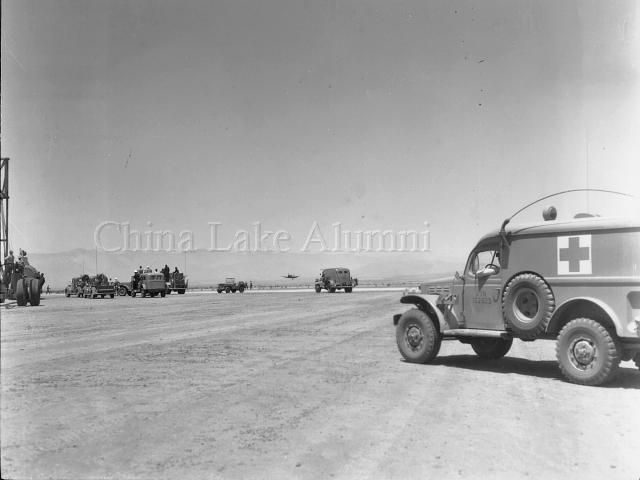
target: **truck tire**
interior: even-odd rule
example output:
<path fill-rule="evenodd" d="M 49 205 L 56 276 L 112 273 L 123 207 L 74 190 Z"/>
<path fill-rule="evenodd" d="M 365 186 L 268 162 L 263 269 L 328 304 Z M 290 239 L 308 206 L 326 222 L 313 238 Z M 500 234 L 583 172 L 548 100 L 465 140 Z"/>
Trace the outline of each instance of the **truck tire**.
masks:
<path fill-rule="evenodd" d="M 225 290 L 225 293 L 229 293 L 231 292 L 231 288 L 229 287 L 228 286 Z"/>
<path fill-rule="evenodd" d="M 619 349 L 615 337 L 611 335 L 603 325 L 589 318 L 577 318 L 567 323 L 559 333 L 556 344 L 556 355 L 561 372 L 570 382 L 585 385 L 600 385 L 613 379 L 616 375 L 621 358 Z"/>
<path fill-rule="evenodd" d="M 329 293 L 334 293 L 336 292 L 336 288 L 334 287 L 330 287 L 329 289 Z"/>
<path fill-rule="evenodd" d="M 322 289 L 323 288 L 319 285 L 315 285 L 315 292 L 317 293 L 321 293 Z"/>
<path fill-rule="evenodd" d="M 352 287 L 345 287 L 344 291 L 346 292 L 344 293 L 352 293 Z"/>
<path fill-rule="evenodd" d="M 504 339 L 506 338 L 479 338 L 471 340 L 471 345 L 474 351 L 480 358 L 487 359 L 497 359 L 501 358 L 507 354 L 511 347 L 513 342 L 512 338 Z"/>
<path fill-rule="evenodd" d="M 112 300 L 115 296 L 115 294 L 110 294 L 110 298 L 112 298 Z"/>
<path fill-rule="evenodd" d="M 39 280 L 34 278 L 28 280 L 29 284 L 29 303 L 33 306 L 39 306 L 41 297 L 40 287 Z"/>
<path fill-rule="evenodd" d="M 244 286 L 240 286 L 238 289 L 239 293 L 243 293 L 245 289 L 245 287 Z"/>
<path fill-rule="evenodd" d="M 535 339 L 545 331 L 555 307 L 555 301 L 552 291 L 542 278 L 537 275 L 529 273 L 522 273 L 510 280 L 504 290 L 502 301 L 502 309 L 504 318 L 511 331 L 521 338 L 527 340 Z"/>
<path fill-rule="evenodd" d="M 162 291 L 164 292 L 160 292 L 160 294 L 161 298 L 165 298 L 166 294 L 166 292 Z"/>
<path fill-rule="evenodd" d="M 222 289 L 217 289 L 217 293 L 220 294 L 222 293 Z"/>
<path fill-rule="evenodd" d="M 424 311 L 414 308 L 404 313 L 399 320 L 396 330 L 396 340 L 400 352 L 406 361 L 413 363 L 427 363 L 433 360 L 437 355 L 440 349 L 442 337 L 438 329 L 432 320 Z"/>
<path fill-rule="evenodd" d="M 131 297 L 136 297 L 136 292 L 137 291 L 133 290 L 131 292 Z"/>
<path fill-rule="evenodd" d="M 16 299 L 17 306 L 27 306 L 27 294 L 28 296 L 27 290 L 24 279 L 19 279 L 16 284 L 16 291 L 15 295 Z"/>
<path fill-rule="evenodd" d="M 120 286 L 117 293 L 118 293 L 119 296 L 126 296 L 128 292 L 126 287 L 124 286 Z"/>

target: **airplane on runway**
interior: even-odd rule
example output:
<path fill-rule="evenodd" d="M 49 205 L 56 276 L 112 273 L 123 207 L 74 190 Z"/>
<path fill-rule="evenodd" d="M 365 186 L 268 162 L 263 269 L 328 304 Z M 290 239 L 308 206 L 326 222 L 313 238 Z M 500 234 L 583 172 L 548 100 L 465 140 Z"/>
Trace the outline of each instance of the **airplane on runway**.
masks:
<path fill-rule="evenodd" d="M 294 275 L 289 273 L 285 276 L 283 276 L 283 278 L 294 279 L 299 277 L 298 275 Z"/>

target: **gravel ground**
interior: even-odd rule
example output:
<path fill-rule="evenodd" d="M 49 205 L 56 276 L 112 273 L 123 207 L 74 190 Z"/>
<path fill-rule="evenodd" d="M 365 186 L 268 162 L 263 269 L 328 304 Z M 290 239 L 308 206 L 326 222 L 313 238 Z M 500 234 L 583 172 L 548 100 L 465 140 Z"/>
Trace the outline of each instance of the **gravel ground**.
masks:
<path fill-rule="evenodd" d="M 95 478 L 268 479 L 274 478 L 325 479 L 446 479 L 451 478 L 640 479 L 640 372 L 631 361 L 622 363 L 618 380 L 604 387 L 584 387 L 563 382 L 556 364 L 553 341 L 517 342 L 502 361 L 480 361 L 469 347 L 455 341 L 445 342 L 434 365 L 416 365 L 403 362 L 395 344 L 392 314 L 405 310 L 397 292 L 322 293 L 293 292 L 253 293 L 240 294 L 190 293 L 159 298 L 84 299 L 46 296 L 40 307 L 1 308 L 1 478 L 91 479 Z"/>

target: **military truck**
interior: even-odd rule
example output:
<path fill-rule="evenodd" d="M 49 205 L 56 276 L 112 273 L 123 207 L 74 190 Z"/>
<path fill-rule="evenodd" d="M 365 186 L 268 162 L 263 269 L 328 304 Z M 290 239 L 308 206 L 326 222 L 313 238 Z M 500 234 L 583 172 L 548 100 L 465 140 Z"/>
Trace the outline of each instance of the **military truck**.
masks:
<path fill-rule="evenodd" d="M 238 282 L 237 283 L 235 277 L 227 277 L 224 282 L 219 283 L 216 289 L 217 293 L 221 294 L 224 290 L 225 293 L 236 293 L 236 291 L 243 293 L 247 286 L 246 282 L 242 281 Z"/>
<path fill-rule="evenodd" d="M 343 290 L 347 293 L 351 293 L 354 286 L 357 286 L 357 279 L 352 278 L 348 268 L 340 267 L 335 268 L 329 268 L 322 270 L 320 277 L 315 279 L 315 289 L 316 293 L 320 293 L 323 289 L 328 291 L 330 293 L 334 293 L 338 290 Z"/>
<path fill-rule="evenodd" d="M 65 296 L 69 297 L 73 295 L 79 297 L 84 297 L 84 290 L 85 282 L 88 281 L 89 275 L 84 275 L 79 277 L 73 277 L 71 281 L 65 288 Z"/>
<path fill-rule="evenodd" d="M 84 298 L 89 298 L 91 299 L 99 297 L 104 298 L 107 296 L 114 298 L 117 292 L 114 284 L 110 282 L 104 274 L 99 274 L 95 276 L 91 276 L 84 282 L 83 293 Z"/>
<path fill-rule="evenodd" d="M 166 284 L 164 276 L 162 273 L 147 272 L 140 274 L 140 279 L 136 282 L 132 275 L 130 284 L 121 284 L 120 288 L 124 287 L 128 289 L 128 294 L 135 298 L 138 293 L 143 297 L 149 296 L 154 297 L 158 296 L 165 297 L 166 293 Z"/>
<path fill-rule="evenodd" d="M 188 286 L 188 278 L 181 272 L 171 272 L 170 275 L 169 280 L 166 284 L 166 293 L 170 295 L 173 290 L 179 294 L 184 294 Z"/>
<path fill-rule="evenodd" d="M 468 344 L 481 359 L 499 359 L 508 353 L 514 339 L 529 341 L 547 339 L 556 340 L 556 356 L 560 371 L 568 381 L 585 385 L 599 385 L 613 379 L 621 361 L 633 360 L 640 369 L 640 220 L 636 218 L 614 218 L 579 214 L 567 220 L 557 220 L 557 209 L 550 207 L 543 212 L 543 221 L 518 225 L 511 225 L 511 219 L 523 209 L 504 221 L 501 228 L 484 235 L 471 251 L 461 274 L 457 272 L 452 279 L 423 283 L 417 291 L 404 293 L 400 301 L 415 307 L 393 318 L 399 351 L 408 362 L 429 363 L 438 355 L 443 340 L 456 340 Z M 526 208 L 556 194 L 532 202 Z"/>
<path fill-rule="evenodd" d="M 25 306 L 28 304 L 35 306 L 40 305 L 42 287 L 45 282 L 44 275 L 28 263 L 19 261 L 12 266 L 11 270 L 3 270 L 0 285 L 0 303 L 4 303 L 5 299 L 16 300 L 17 306 Z"/>

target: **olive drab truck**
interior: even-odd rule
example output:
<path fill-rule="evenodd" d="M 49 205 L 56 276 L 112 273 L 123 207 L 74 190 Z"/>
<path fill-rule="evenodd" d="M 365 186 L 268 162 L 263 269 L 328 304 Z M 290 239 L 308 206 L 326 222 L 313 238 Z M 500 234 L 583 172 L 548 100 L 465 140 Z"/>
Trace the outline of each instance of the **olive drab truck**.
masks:
<path fill-rule="evenodd" d="M 394 316 L 397 345 L 403 357 L 409 362 L 428 363 L 438 355 L 442 340 L 457 340 L 470 345 L 478 356 L 485 359 L 497 359 L 507 354 L 514 339 L 529 341 L 547 339 L 556 340 L 556 357 L 561 372 L 569 382 L 587 385 L 598 385 L 613 379 L 621 361 L 633 360 L 640 369 L 640 218 L 609 218 L 582 214 L 568 220 L 556 220 L 556 208 L 550 207 L 543 213 L 543 221 L 519 225 L 511 224 L 511 218 L 504 221 L 502 227 L 482 237 L 470 253 L 463 271 L 447 281 L 423 283 L 417 292 L 407 292 L 401 299 L 401 303 L 413 305 L 412 309 Z"/>
<path fill-rule="evenodd" d="M 173 291 L 179 294 L 184 294 L 188 287 L 188 280 L 184 273 L 174 271 L 169 274 L 169 281 L 166 282 L 166 293 L 169 294 Z"/>
<path fill-rule="evenodd" d="M 25 306 L 29 304 L 33 306 L 39 306 L 41 298 L 42 288 L 45 282 L 44 274 L 39 271 L 29 264 L 19 261 L 14 264 L 12 269 L 3 270 L 0 280 L 0 304 L 6 299 L 15 300 L 18 306 Z"/>
<path fill-rule="evenodd" d="M 349 268 L 339 267 L 336 268 L 329 268 L 322 270 L 320 277 L 316 279 L 314 286 L 316 293 L 320 293 L 323 289 L 328 291 L 330 293 L 334 293 L 338 290 L 343 290 L 347 293 L 352 293 L 354 286 L 357 286 L 357 279 L 352 278 Z"/>

